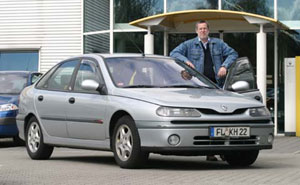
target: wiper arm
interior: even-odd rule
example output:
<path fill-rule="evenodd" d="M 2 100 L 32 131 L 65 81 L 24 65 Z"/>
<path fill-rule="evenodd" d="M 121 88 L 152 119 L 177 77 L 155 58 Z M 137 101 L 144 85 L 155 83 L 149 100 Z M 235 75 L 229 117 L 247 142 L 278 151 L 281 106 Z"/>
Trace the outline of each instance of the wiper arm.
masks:
<path fill-rule="evenodd" d="M 161 88 L 206 88 L 204 86 L 200 86 L 190 85 L 169 85 L 167 86 L 161 86 Z"/>
<path fill-rule="evenodd" d="M 160 86 L 146 85 L 131 85 L 127 86 L 123 86 L 122 88 L 157 88 Z"/>

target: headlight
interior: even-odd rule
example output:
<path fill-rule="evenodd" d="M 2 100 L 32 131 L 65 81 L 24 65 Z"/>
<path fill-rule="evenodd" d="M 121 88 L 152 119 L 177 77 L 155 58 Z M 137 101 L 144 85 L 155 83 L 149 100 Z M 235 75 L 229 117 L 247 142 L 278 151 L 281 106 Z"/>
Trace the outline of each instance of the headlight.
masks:
<path fill-rule="evenodd" d="M 0 105 L 0 111 L 7 111 L 14 110 L 18 110 L 18 106 L 14 104 L 3 104 L 5 105 Z"/>
<path fill-rule="evenodd" d="M 165 117 L 199 117 L 201 116 L 200 112 L 196 109 L 180 108 L 161 107 L 159 107 L 156 112 L 157 114 L 157 115 Z"/>
<path fill-rule="evenodd" d="M 270 116 L 270 112 L 268 111 L 266 107 L 260 107 L 258 108 L 250 108 L 249 111 L 250 116 L 255 117 Z"/>

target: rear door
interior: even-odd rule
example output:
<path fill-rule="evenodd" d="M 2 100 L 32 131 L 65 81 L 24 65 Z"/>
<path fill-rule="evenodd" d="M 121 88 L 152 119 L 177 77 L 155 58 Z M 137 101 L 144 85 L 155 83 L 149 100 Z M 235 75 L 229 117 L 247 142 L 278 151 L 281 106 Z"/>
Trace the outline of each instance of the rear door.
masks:
<path fill-rule="evenodd" d="M 46 75 L 37 85 L 34 100 L 37 112 L 41 122 L 46 131 L 50 136 L 61 137 L 67 137 L 66 116 L 66 111 L 68 104 L 68 99 L 67 95 L 70 90 L 70 84 L 73 73 L 78 65 L 79 63 L 79 59 L 74 59 L 63 63 L 59 66 L 48 73 Z"/>
<path fill-rule="evenodd" d="M 240 93 L 241 94 L 251 97 L 259 101 L 262 101 L 262 96 L 258 88 L 257 87 L 256 81 L 251 63 L 247 57 L 241 57 L 243 58 L 238 58 L 236 62 L 232 65 L 228 72 L 225 83 L 223 89 Z M 240 88 L 242 89 L 236 91 L 234 90 L 234 86 L 238 84 L 239 82 L 243 82 L 248 84 L 248 88 Z"/>

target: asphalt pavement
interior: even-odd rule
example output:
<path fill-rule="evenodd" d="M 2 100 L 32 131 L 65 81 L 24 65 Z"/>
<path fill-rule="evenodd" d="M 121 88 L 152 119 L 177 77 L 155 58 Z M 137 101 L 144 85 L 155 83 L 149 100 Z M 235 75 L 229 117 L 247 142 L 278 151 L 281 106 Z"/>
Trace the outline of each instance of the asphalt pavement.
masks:
<path fill-rule="evenodd" d="M 0 139 L 0 185 L 86 185 L 113 185 L 117 184 L 134 185 L 148 185 L 183 184 L 192 185 L 197 184 L 202 185 L 238 185 L 242 184 L 249 185 L 300 185 L 300 138 L 296 137 L 276 137 L 273 150 L 262 150 L 257 160 L 252 166 L 245 168 L 232 168 L 225 162 L 220 160 L 216 162 L 206 161 L 204 156 L 192 157 L 165 156 L 157 155 L 151 155 L 147 166 L 142 169 L 131 170 L 119 168 L 114 161 L 112 153 L 92 150 L 83 150 L 63 148 L 55 148 L 50 160 L 31 160 L 28 156 L 24 147 L 17 147 L 13 146 L 12 141 L 7 139 Z"/>

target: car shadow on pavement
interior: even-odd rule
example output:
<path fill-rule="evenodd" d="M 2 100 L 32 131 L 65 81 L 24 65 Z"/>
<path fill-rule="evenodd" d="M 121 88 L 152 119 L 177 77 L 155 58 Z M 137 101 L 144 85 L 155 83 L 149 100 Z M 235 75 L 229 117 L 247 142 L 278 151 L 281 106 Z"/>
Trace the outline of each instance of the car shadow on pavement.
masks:
<path fill-rule="evenodd" d="M 218 160 L 220 161 L 206 161 L 204 157 L 202 158 L 199 157 L 199 160 L 195 159 L 189 160 L 191 159 L 185 158 L 188 160 L 183 160 L 179 159 L 179 160 L 166 157 L 166 158 L 161 159 L 153 158 L 149 158 L 148 162 L 142 167 L 138 169 L 143 170 L 151 169 L 174 170 L 178 170 L 182 171 L 182 170 L 186 171 L 191 170 L 226 170 L 239 169 L 237 170 L 247 169 L 247 170 L 251 169 L 255 170 L 256 169 L 262 169 L 258 166 L 242 167 L 233 167 L 229 165 L 224 161 Z M 68 156 L 64 157 L 51 157 L 50 160 L 65 161 L 85 163 L 89 163 L 101 165 L 118 166 L 115 161 L 113 156 Z"/>
<path fill-rule="evenodd" d="M 11 138 L 0 138 L 0 148 L 5 148 L 16 147 L 16 146 Z"/>
<path fill-rule="evenodd" d="M 205 158 L 197 160 L 196 159 L 192 160 L 182 160 L 162 159 L 150 159 L 145 167 L 149 169 L 157 169 L 174 170 L 178 170 L 182 171 L 182 170 L 186 171 L 191 170 L 222 170 L 243 169 L 248 169 L 246 170 L 253 169 L 258 169 L 260 168 L 255 166 L 243 167 L 233 167 L 227 164 L 227 162 L 219 160 L 220 161 L 206 161 Z"/>
<path fill-rule="evenodd" d="M 108 165 L 118 165 L 115 162 L 114 158 L 110 156 L 71 156 L 67 157 L 52 157 L 48 160 L 66 161 L 77 162 L 84 163 L 88 163 Z"/>

